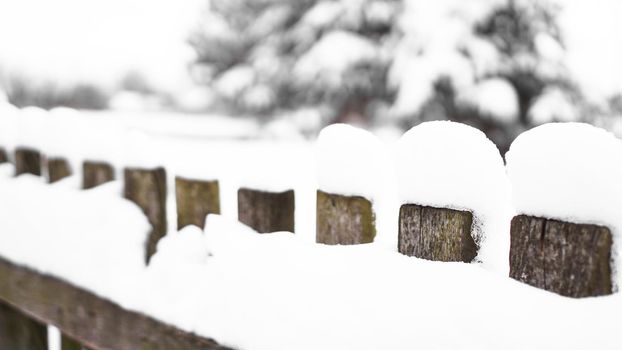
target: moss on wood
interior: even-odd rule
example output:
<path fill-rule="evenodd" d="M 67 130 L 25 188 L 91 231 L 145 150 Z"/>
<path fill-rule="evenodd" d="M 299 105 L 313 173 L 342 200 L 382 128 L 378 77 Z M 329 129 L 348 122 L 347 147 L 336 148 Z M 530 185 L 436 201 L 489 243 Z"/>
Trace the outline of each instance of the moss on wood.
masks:
<path fill-rule="evenodd" d="M 61 337 L 61 350 L 86 350 L 80 343 L 67 336 L 63 334 Z"/>
<path fill-rule="evenodd" d="M 612 234 L 607 227 L 587 224 L 576 224 L 555 220 L 522 215 L 513 218 L 511 228 L 510 269 L 510 277 L 539 288 L 570 297 L 586 297 L 612 294 L 611 265 Z"/>
<path fill-rule="evenodd" d="M 15 166 L 16 176 L 24 174 L 30 174 L 38 176 L 41 176 L 41 154 L 37 151 L 33 149 L 27 148 L 19 148 L 15 150 Z"/>
<path fill-rule="evenodd" d="M 400 209 L 399 219 L 398 248 L 399 252 L 406 255 L 434 261 L 452 261 L 471 262 L 477 254 L 477 246 L 471 234 L 473 218 L 471 212 L 440 208 L 436 208 L 410 204 L 405 204 Z"/>
<path fill-rule="evenodd" d="M 71 175 L 71 169 L 67 160 L 63 158 L 49 158 L 47 161 L 48 179 L 49 183 L 53 183 L 61 180 Z"/>
<path fill-rule="evenodd" d="M 260 233 L 267 233 L 281 231 L 285 231 L 294 232 L 295 200 L 295 195 L 293 190 L 276 193 L 243 188 L 238 190 L 238 217 L 239 221 L 251 227 Z"/>
<path fill-rule="evenodd" d="M 100 185 L 114 180 L 115 176 L 113 167 L 109 164 L 104 162 L 99 162 L 85 161 L 83 164 L 83 174 L 82 185 L 83 189 L 88 189 L 96 187 Z"/>
<path fill-rule="evenodd" d="M 0 302 L 0 349 L 15 350 L 48 350 L 47 335 L 47 329 L 46 325 L 40 323 L 28 317 L 12 307 L 4 303 Z"/>
<path fill-rule="evenodd" d="M 317 190 L 316 243 L 331 244 L 356 244 L 369 243 L 373 242 L 376 233 L 375 222 L 375 215 L 373 211 L 372 204 L 368 199 L 358 196 L 346 196 L 327 193 Z"/>
<path fill-rule="evenodd" d="M 166 234 L 167 229 L 166 206 L 166 173 L 163 168 L 149 169 L 126 168 L 124 172 L 124 197 L 136 203 L 143 211 L 147 217 L 152 227 L 146 246 L 146 260 L 148 261 L 155 252 L 158 241 Z"/>
<path fill-rule="evenodd" d="M 177 218 L 177 224 L 178 230 L 189 225 L 193 225 L 204 228 L 207 214 L 220 214 L 220 202 L 219 185 L 218 181 L 202 181 L 186 179 L 177 176 L 175 180 L 176 186 Z"/>

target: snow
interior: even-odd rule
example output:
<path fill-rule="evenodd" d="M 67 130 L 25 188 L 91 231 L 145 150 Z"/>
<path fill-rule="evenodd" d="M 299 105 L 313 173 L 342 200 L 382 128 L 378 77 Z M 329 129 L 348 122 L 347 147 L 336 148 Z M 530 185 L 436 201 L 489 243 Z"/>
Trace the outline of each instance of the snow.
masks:
<path fill-rule="evenodd" d="M 622 206 L 622 185 L 619 180 L 622 175 L 622 146 L 617 138 L 609 132 L 586 124 L 576 123 L 553 123 L 540 126 L 523 133 L 515 140 L 506 156 L 507 162 L 507 171 L 513 188 L 513 203 L 518 213 L 580 223 L 591 223 L 607 226 L 614 235 L 614 250 L 613 254 L 614 268 L 614 279 L 619 289 L 622 275 L 619 256 L 620 236 L 622 221 L 619 210 Z"/>
<path fill-rule="evenodd" d="M 255 80 L 255 74 L 251 66 L 240 65 L 232 68 L 219 77 L 215 84 L 216 90 L 221 94 L 229 98 L 235 98 L 245 89 L 251 86 Z"/>
<path fill-rule="evenodd" d="M 343 8 L 341 3 L 334 1 L 320 1 L 313 6 L 310 10 L 306 12 L 301 21 L 303 23 L 311 26 L 318 29 L 324 28 L 333 23 L 343 14 Z"/>
<path fill-rule="evenodd" d="M 557 121 L 568 122 L 578 120 L 578 112 L 569 97 L 563 91 L 553 88 L 545 91 L 535 100 L 528 113 L 531 122 L 537 125 Z"/>
<path fill-rule="evenodd" d="M 517 94 L 513 86 L 507 80 L 496 78 L 482 81 L 470 88 L 460 92 L 458 96 L 458 103 L 468 105 L 477 108 L 479 112 L 503 122 L 510 123 L 516 119 L 519 113 L 518 98 Z"/>
<path fill-rule="evenodd" d="M 402 204 L 412 204 L 471 211 L 474 215 L 473 235 L 480 248 L 476 260 L 482 262 L 484 266 L 506 273 L 509 248 L 509 224 L 513 213 L 511 208 L 509 183 L 505 173 L 504 163 L 495 145 L 480 131 L 467 125 L 445 121 L 421 123 L 404 134 L 397 145 L 397 174 L 399 198 Z"/>
<path fill-rule="evenodd" d="M 536 289 L 470 264 L 433 262 L 408 257 L 370 245 L 350 246 L 316 245 L 290 233 L 261 235 L 231 218 L 209 214 L 205 232 L 193 227 L 171 233 L 159 243 L 157 253 L 148 267 L 142 266 L 143 248 L 137 245 L 144 237 L 147 223 L 136 207 L 118 197 L 112 186 L 83 192 L 56 185 L 46 185 L 28 175 L 18 178 L 0 177 L 0 256 L 58 277 L 116 302 L 128 309 L 138 311 L 188 331 L 212 338 L 224 345 L 245 350 L 281 349 L 410 349 L 415 348 L 434 349 L 584 349 L 590 347 L 617 350 L 622 301 L 620 295 L 574 300 Z M 518 333 L 527 323 L 530 331 Z"/>
<path fill-rule="evenodd" d="M 339 74 L 343 72 L 347 69 L 359 63 L 374 61 L 379 60 L 379 53 L 377 47 L 369 40 L 359 35 L 344 31 L 331 31 L 323 36 L 311 49 L 298 60 L 294 69 L 295 73 L 306 79 L 314 79 L 317 75 L 324 74 L 330 75 Z"/>
<path fill-rule="evenodd" d="M 334 124 L 326 127 L 320 132 L 317 141 L 317 161 L 318 183 L 319 189 L 329 193 L 353 196 L 362 196 L 370 200 L 379 197 L 383 191 L 382 185 L 385 179 L 386 166 L 382 166 L 382 162 L 386 160 L 387 154 L 385 147 L 377 137 L 368 131 L 345 124 Z"/>

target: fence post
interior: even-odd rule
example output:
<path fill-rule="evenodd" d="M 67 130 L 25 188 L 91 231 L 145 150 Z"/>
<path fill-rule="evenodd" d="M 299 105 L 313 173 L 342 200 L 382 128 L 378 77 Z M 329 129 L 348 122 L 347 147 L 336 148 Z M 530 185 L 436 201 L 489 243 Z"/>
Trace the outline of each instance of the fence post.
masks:
<path fill-rule="evenodd" d="M 80 343 L 62 333 L 61 338 L 61 350 L 88 350 L 88 349 L 80 344 Z"/>
<path fill-rule="evenodd" d="M 66 159 L 60 158 L 48 158 L 47 161 L 48 179 L 49 183 L 53 183 L 71 175 L 71 170 L 69 164 Z"/>
<path fill-rule="evenodd" d="M 82 189 L 88 189 L 96 187 L 100 185 L 114 180 L 114 171 L 113 167 L 109 164 L 104 162 L 99 162 L 85 161 L 83 164 L 83 170 Z"/>
<path fill-rule="evenodd" d="M 238 220 L 261 233 L 267 233 L 281 231 L 285 231 L 294 232 L 295 196 L 294 191 L 290 190 L 278 193 L 254 190 L 246 188 L 242 188 L 238 190 Z"/>
<path fill-rule="evenodd" d="M 192 180 L 179 177 L 176 177 L 175 182 L 176 186 L 177 220 L 177 228 L 181 229 L 186 226 L 194 225 L 204 229 L 206 216 L 209 214 L 220 214 L 220 208 L 219 185 L 218 181 L 206 181 Z"/>
<path fill-rule="evenodd" d="M 473 218 L 472 213 L 466 211 L 429 207 L 412 204 L 401 205 L 399 216 L 399 227 L 398 250 L 403 254 L 429 260 L 440 261 L 454 261 L 471 262 L 477 254 L 477 246 L 471 234 Z"/>
<path fill-rule="evenodd" d="M 15 350 L 48 350 L 47 335 L 47 326 L 40 323 L 29 318 L 20 312 L 0 301 L 0 349 Z"/>
<path fill-rule="evenodd" d="M 611 267 L 610 262 L 611 258 L 612 234 L 607 227 L 588 224 L 578 224 L 549 219 L 522 215 L 513 218 L 511 226 L 510 271 L 510 277 L 536 287 L 554 292 L 565 296 L 578 298 L 583 297 L 607 295 L 612 293 Z"/>
<path fill-rule="evenodd" d="M 4 148 L 0 148 L 0 164 L 9 162 L 9 159 L 7 154 Z"/>
<path fill-rule="evenodd" d="M 167 230 L 166 207 L 166 171 L 162 167 L 154 169 L 125 168 L 124 173 L 124 197 L 134 202 L 143 210 L 152 226 L 152 231 L 150 232 L 146 248 L 146 260 L 147 263 L 155 252 L 158 241 L 165 235 Z"/>
<path fill-rule="evenodd" d="M 16 176 L 24 174 L 30 174 L 38 176 L 41 176 L 41 156 L 39 152 L 33 149 L 29 148 L 17 148 L 15 151 L 15 164 Z"/>
<path fill-rule="evenodd" d="M 360 196 L 346 196 L 328 193 L 318 190 L 317 193 L 316 242 L 330 245 L 341 244 L 345 245 L 352 244 L 372 243 L 374 239 L 376 231 L 375 226 L 375 215 L 373 211 L 372 204 L 368 199 Z"/>

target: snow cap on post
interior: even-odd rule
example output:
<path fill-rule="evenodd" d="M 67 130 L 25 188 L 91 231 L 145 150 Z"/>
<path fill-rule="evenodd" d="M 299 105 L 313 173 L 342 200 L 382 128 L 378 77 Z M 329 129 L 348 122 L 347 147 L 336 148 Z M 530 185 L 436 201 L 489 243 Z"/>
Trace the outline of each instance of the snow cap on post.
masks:
<path fill-rule="evenodd" d="M 343 124 L 334 124 L 323 129 L 318 137 L 317 148 L 318 152 L 317 156 L 319 189 L 317 193 L 317 213 L 316 242 L 327 244 L 352 244 L 369 243 L 373 241 L 376 233 L 375 224 L 375 215 L 371 202 L 381 194 L 382 176 L 387 167 L 381 165 L 383 144 L 372 134 L 364 130 Z"/>
<path fill-rule="evenodd" d="M 435 121 L 421 124 L 406 132 L 398 142 L 396 161 L 399 197 L 403 205 L 413 204 L 430 209 L 448 209 L 471 212 L 473 216 L 472 228 L 470 234 L 479 247 L 476 260 L 482 262 L 485 266 L 507 272 L 507 254 L 509 247 L 509 238 L 507 234 L 512 213 L 510 202 L 510 188 L 505 172 L 503 160 L 497 148 L 481 131 L 463 124 L 446 121 Z"/>
<path fill-rule="evenodd" d="M 523 133 L 514 141 L 507 155 L 507 171 L 512 187 L 514 205 L 519 215 L 512 222 L 511 276 L 524 282 L 568 296 L 578 297 L 608 294 L 620 285 L 622 270 L 620 266 L 618 238 L 622 227 L 622 218 L 620 211 L 622 204 L 622 144 L 613 134 L 590 125 L 579 123 L 553 123 L 540 126 Z M 543 249 L 542 254 L 536 254 L 526 263 L 523 258 L 513 260 L 514 256 L 534 247 Z M 528 235 L 526 227 L 539 226 L 541 232 L 538 236 Z M 544 256 L 544 260 L 538 261 L 540 255 Z"/>

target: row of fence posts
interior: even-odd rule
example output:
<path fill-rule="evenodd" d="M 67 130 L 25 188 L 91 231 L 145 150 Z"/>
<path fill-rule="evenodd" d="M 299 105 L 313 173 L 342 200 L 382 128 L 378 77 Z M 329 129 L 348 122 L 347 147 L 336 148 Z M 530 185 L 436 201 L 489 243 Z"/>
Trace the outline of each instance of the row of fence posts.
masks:
<path fill-rule="evenodd" d="M 550 219 L 520 215 L 513 218 L 511 225 L 510 277 L 537 287 L 570 297 L 584 297 L 612 294 L 611 265 L 612 234 L 608 228 L 594 225 L 569 223 Z M 423 206 L 414 203 L 401 206 L 399 214 L 398 250 L 402 254 L 435 261 L 471 262 L 477 255 L 478 246 L 471 233 L 474 218 L 471 212 Z M 316 242 L 324 244 L 360 244 L 373 242 L 375 234 L 375 216 L 371 200 L 360 196 L 346 196 L 317 190 Z M 144 169 L 127 167 L 124 171 L 124 196 L 135 203 L 143 210 L 152 226 L 146 251 L 146 261 L 154 254 L 157 243 L 166 233 L 166 172 L 164 168 Z M 238 217 L 240 221 L 261 233 L 281 231 L 294 231 L 295 194 L 293 190 L 278 193 L 242 188 L 238 190 Z M 206 215 L 220 213 L 220 193 L 218 181 L 202 181 L 177 177 L 175 181 L 178 230 L 190 224 L 204 228 Z M 63 158 L 46 159 L 35 149 L 17 148 L 14 160 L 16 175 L 25 174 L 42 175 L 42 164 L 47 164 L 47 175 L 50 183 L 71 175 L 69 163 Z M 85 161 L 83 165 L 83 189 L 89 189 L 114 179 L 114 168 L 105 162 Z M 81 348 L 68 338 L 63 338 L 63 350 Z M 0 162 L 8 162 L 9 158 L 4 150 L 0 150 Z"/>

